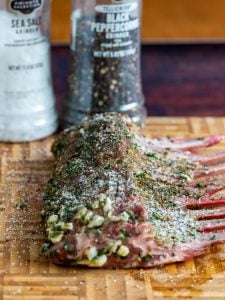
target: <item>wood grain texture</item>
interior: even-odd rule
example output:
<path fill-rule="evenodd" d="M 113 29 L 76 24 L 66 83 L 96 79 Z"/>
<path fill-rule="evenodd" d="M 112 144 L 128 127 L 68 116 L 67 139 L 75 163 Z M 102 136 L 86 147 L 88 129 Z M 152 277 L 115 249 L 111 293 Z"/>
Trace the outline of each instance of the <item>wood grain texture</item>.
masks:
<path fill-rule="evenodd" d="M 51 137 L 42 141 L 24 144 L 0 144 L 0 164 L 1 168 L 0 193 L 0 293 L 0 299 L 7 300 L 116 300 L 152 300 L 175 299 L 225 299 L 225 244 L 212 247 L 202 256 L 186 262 L 144 270 L 92 270 L 60 267 L 49 264 L 39 253 L 40 246 L 43 240 L 43 229 L 40 218 L 40 213 L 42 206 L 43 183 L 49 178 L 53 165 L 52 157 L 49 150 L 54 137 Z M 149 118 L 147 122 L 145 134 L 153 136 L 159 136 L 163 135 L 193 137 L 216 133 L 225 134 L 225 118 Z M 225 145 L 224 143 L 216 147 L 221 150 Z"/>
<path fill-rule="evenodd" d="M 225 0 L 197 0 L 143 0 L 143 15 L 142 38 L 144 42 L 160 42 L 183 41 L 190 41 L 225 40 L 225 19 L 224 15 L 225 7 Z M 70 38 L 70 22 L 71 0 L 53 0 L 52 13 L 53 18 L 52 27 L 52 39 L 54 43 L 68 43 Z"/>

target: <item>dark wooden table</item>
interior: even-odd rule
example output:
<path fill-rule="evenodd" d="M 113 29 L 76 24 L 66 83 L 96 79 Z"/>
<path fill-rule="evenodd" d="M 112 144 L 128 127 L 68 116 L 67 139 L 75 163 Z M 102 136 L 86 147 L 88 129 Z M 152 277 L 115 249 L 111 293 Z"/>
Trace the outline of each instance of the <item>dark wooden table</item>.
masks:
<path fill-rule="evenodd" d="M 148 115 L 157 116 L 225 116 L 225 45 L 153 45 L 144 45 L 142 48 L 142 73 L 143 89 L 146 101 L 146 106 L 148 111 Z M 57 96 L 57 105 L 60 111 L 66 94 L 69 54 L 69 47 L 53 47 L 53 70 L 55 91 Z"/>

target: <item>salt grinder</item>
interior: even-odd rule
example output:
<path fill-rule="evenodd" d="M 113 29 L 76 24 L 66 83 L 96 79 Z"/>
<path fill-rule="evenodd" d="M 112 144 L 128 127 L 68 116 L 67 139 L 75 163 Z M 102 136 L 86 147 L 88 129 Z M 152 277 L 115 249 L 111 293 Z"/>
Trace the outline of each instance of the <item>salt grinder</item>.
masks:
<path fill-rule="evenodd" d="M 0 5 L 0 61 L 1 65 L 0 80 L 0 141 L 23 142 L 39 139 L 48 136 L 56 130 L 57 126 L 57 119 L 55 107 L 55 99 L 52 86 L 51 70 L 50 65 L 50 44 L 49 40 L 50 14 L 51 0 L 33 0 L 29 1 L 21 0 L 1 0 Z"/>

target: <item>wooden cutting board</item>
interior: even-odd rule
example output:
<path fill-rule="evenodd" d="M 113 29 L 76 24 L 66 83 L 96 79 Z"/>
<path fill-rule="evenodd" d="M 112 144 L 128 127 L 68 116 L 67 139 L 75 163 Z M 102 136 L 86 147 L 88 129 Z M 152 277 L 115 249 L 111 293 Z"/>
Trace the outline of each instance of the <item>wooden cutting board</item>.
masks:
<path fill-rule="evenodd" d="M 42 208 L 42 185 L 49 178 L 53 165 L 50 149 L 54 136 L 42 141 L 23 144 L 10 144 L 4 143 L 0 144 L 0 164 L 1 168 L 0 179 L 0 276 L 1 285 L 0 299 L 9 300 L 47 300 L 51 299 L 70 300 L 116 300 L 189 299 L 225 299 L 225 245 L 214 246 L 202 256 L 186 262 L 144 270 L 96 270 L 58 267 L 48 263 L 45 258 L 39 255 L 39 251 L 43 238 L 43 230 L 40 220 L 40 212 Z M 147 120 L 146 135 L 159 136 L 163 135 L 192 137 L 199 136 L 204 136 L 215 133 L 225 134 L 225 118 L 152 118 Z M 216 147 L 217 151 L 224 149 L 225 143 Z"/>

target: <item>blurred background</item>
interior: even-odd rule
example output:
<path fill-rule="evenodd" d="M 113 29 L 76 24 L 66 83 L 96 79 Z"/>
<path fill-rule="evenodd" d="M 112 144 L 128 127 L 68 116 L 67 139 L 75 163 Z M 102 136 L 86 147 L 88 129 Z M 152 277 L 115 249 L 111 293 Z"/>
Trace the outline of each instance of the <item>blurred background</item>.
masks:
<path fill-rule="evenodd" d="M 200 115 L 221 116 L 225 114 L 225 0 L 143 0 L 142 50 L 142 75 L 144 94 L 149 115 L 163 116 L 172 115 L 177 116 Z M 68 48 L 70 36 L 70 0 L 53 0 L 52 34 L 53 50 L 53 71 L 60 75 L 55 79 L 55 85 L 59 107 L 61 106 L 66 89 L 65 84 L 68 67 Z"/>

